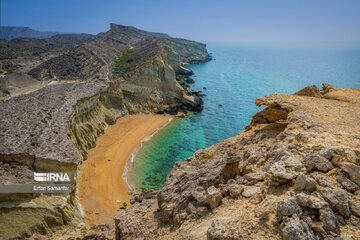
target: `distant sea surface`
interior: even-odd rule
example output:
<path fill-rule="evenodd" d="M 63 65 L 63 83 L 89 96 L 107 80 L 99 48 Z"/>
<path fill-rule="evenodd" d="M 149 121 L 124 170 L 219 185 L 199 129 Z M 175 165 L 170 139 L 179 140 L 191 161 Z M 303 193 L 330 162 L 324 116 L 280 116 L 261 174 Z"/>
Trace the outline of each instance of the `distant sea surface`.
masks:
<path fill-rule="evenodd" d="M 204 110 L 199 113 L 192 113 L 181 119 L 174 119 L 171 124 L 162 129 L 148 141 L 144 142 L 143 146 L 136 155 L 131 169 L 128 176 L 130 181 L 138 192 L 150 189 L 160 189 L 163 185 L 165 179 L 176 161 L 180 161 L 193 155 L 197 150 L 206 148 L 225 139 L 235 136 L 250 123 L 252 115 L 262 109 L 255 106 L 254 102 L 256 97 L 264 96 L 274 93 L 282 93 L 291 94 L 309 85 L 317 85 L 320 89 L 322 83 L 328 83 L 338 87 L 347 88 L 360 88 L 360 45 L 329 44 L 317 45 L 279 45 L 271 44 L 247 45 L 208 45 L 208 50 L 216 60 L 203 64 L 186 66 L 195 72 L 193 89 L 203 91 L 206 95 L 204 99 Z"/>

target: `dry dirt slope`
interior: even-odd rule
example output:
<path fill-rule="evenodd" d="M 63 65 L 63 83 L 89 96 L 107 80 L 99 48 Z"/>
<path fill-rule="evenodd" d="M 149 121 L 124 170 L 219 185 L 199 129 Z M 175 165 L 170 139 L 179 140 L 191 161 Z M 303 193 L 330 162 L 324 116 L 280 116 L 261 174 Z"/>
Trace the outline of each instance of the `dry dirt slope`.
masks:
<path fill-rule="evenodd" d="M 147 192 L 133 199 L 133 204 L 129 209 L 119 212 L 115 219 L 116 239 L 289 239 L 293 240 L 314 239 L 359 239 L 360 231 L 360 91 L 355 89 L 341 89 L 325 84 L 321 92 L 314 86 L 308 87 L 293 95 L 276 94 L 256 99 L 256 105 L 267 105 L 266 109 L 254 115 L 252 122 L 245 131 L 234 137 L 219 143 L 207 149 L 196 152 L 194 156 L 176 164 L 167 178 L 163 188 L 157 192 Z"/>

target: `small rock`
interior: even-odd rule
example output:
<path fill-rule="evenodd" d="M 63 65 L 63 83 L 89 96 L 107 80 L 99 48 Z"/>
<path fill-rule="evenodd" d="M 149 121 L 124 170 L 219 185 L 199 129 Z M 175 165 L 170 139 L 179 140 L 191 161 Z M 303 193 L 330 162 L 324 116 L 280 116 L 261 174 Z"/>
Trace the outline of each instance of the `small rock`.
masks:
<path fill-rule="evenodd" d="M 337 218 L 333 212 L 332 213 L 331 209 L 327 208 L 328 209 L 322 209 L 319 211 L 320 215 L 320 221 L 322 222 L 323 226 L 324 229 L 328 232 L 340 233 L 339 232 L 339 224 Z"/>
<path fill-rule="evenodd" d="M 334 167 L 326 158 L 319 155 L 309 154 L 304 159 L 305 166 L 308 171 L 317 170 L 321 171 L 326 172 L 330 170 Z"/>
<path fill-rule="evenodd" d="M 330 181 L 329 177 L 325 175 L 323 175 L 318 172 L 315 172 L 311 173 L 311 176 L 316 180 L 319 185 L 323 187 L 336 188 L 336 187 L 332 181 Z"/>
<path fill-rule="evenodd" d="M 258 192 L 259 192 L 260 188 L 256 186 L 244 186 L 244 191 L 243 189 L 242 196 L 243 196 L 247 198 L 248 198 L 254 195 Z"/>
<path fill-rule="evenodd" d="M 263 181 L 266 177 L 267 173 L 265 172 L 258 172 L 256 173 L 249 173 L 245 175 L 244 174 L 244 179 L 245 179 L 249 181 Z"/>
<path fill-rule="evenodd" d="M 359 217 L 360 217 L 360 198 L 359 196 L 356 196 L 352 197 L 352 198 L 349 203 L 351 212 L 355 215 Z"/>
<path fill-rule="evenodd" d="M 320 209 L 328 206 L 330 205 L 326 202 L 314 196 L 305 194 L 306 193 L 300 193 L 296 195 L 297 200 L 299 205 L 304 208 L 307 207 L 314 209 Z"/>
<path fill-rule="evenodd" d="M 359 186 L 360 186 L 360 166 L 358 166 L 354 164 L 348 162 L 344 162 L 340 164 L 341 169 L 345 171 L 349 176 L 351 180 Z"/>
<path fill-rule="evenodd" d="M 234 198 L 239 197 L 244 190 L 244 187 L 241 185 L 236 184 L 232 184 L 227 187 L 227 188 L 230 195 L 230 196 Z"/>
<path fill-rule="evenodd" d="M 236 184 L 236 183 L 235 179 L 229 179 L 227 183 L 227 184 L 231 185 L 229 184 Z"/>
<path fill-rule="evenodd" d="M 294 186 L 296 191 L 305 191 L 303 190 L 310 192 L 314 191 L 316 188 L 316 181 L 313 179 L 309 177 L 306 177 L 306 175 L 302 173 L 303 174 L 298 175 L 295 182 L 295 186 Z"/>
<path fill-rule="evenodd" d="M 281 218 L 284 216 L 291 216 L 299 211 L 299 208 L 297 200 L 295 197 L 291 197 L 291 198 L 279 202 L 277 206 L 277 215 Z"/>
<path fill-rule="evenodd" d="M 357 226 L 359 224 L 360 220 L 358 217 L 352 215 L 350 218 L 350 221 L 352 225 Z"/>
<path fill-rule="evenodd" d="M 221 202 L 222 196 L 219 190 L 213 186 L 212 186 L 208 188 L 207 191 L 206 201 L 212 209 L 216 208 Z"/>
<path fill-rule="evenodd" d="M 295 171 L 290 170 L 286 168 L 282 162 L 277 162 L 270 168 L 269 172 L 272 174 L 272 180 L 273 180 L 280 183 L 284 183 L 297 177 L 298 173 Z"/>
<path fill-rule="evenodd" d="M 200 206 L 195 202 L 190 202 L 188 205 L 188 209 L 187 207 L 188 212 L 193 214 L 198 217 L 201 217 L 206 215 L 209 211 L 207 207 L 204 207 Z"/>
<path fill-rule="evenodd" d="M 350 211 L 349 206 L 348 199 L 347 195 L 345 191 L 339 188 L 334 188 L 334 189 L 326 187 L 318 187 L 318 190 L 327 202 L 329 202 L 331 207 L 340 214 L 345 217 L 349 217 L 350 215 Z"/>
<path fill-rule="evenodd" d="M 338 175 L 337 180 L 346 190 L 350 192 L 354 192 L 360 189 L 359 186 L 354 183 L 350 180 L 344 176 L 339 176 Z"/>
<path fill-rule="evenodd" d="M 294 216 L 290 218 L 285 220 L 282 225 L 283 240 L 313 240 L 314 236 L 311 230 L 307 224 L 304 221 L 300 220 L 298 216 L 294 214 Z"/>
<path fill-rule="evenodd" d="M 197 203 L 201 205 L 205 205 L 206 203 L 206 198 L 205 193 L 197 191 L 192 191 L 192 193 L 191 193 L 193 198 L 195 199 Z"/>

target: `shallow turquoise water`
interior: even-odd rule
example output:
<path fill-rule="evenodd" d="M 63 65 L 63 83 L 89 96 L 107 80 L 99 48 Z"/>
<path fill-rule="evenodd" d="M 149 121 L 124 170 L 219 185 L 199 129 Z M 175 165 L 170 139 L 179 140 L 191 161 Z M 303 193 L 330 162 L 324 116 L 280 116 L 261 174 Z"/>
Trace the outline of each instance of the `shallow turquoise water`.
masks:
<path fill-rule="evenodd" d="M 144 143 L 142 149 L 137 153 L 129 176 L 130 180 L 138 191 L 161 188 L 166 177 L 176 161 L 181 161 L 185 158 L 192 156 L 196 150 L 205 148 L 235 135 L 250 123 L 252 115 L 260 110 L 254 103 L 256 97 L 277 93 L 293 93 L 306 86 L 315 84 L 319 87 L 324 82 L 340 87 L 360 88 L 360 46 L 349 45 L 274 45 L 209 45 L 208 49 L 216 60 L 204 64 L 187 66 L 195 72 L 195 83 L 192 88 L 196 90 L 201 90 L 207 95 L 204 99 L 204 109 L 201 113 L 191 114 L 182 119 L 175 119 L 172 123 L 161 130 L 149 141 Z M 224 105 L 220 108 L 218 104 Z"/>

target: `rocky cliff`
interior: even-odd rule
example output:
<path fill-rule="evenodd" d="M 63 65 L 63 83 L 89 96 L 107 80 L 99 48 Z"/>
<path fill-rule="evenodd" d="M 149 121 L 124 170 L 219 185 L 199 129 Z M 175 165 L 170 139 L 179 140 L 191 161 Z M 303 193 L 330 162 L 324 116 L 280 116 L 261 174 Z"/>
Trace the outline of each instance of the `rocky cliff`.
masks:
<path fill-rule="evenodd" d="M 310 86 L 293 95 L 276 94 L 256 99 L 256 106 L 266 105 L 265 109 L 254 115 L 251 123 L 245 130 L 234 137 L 219 143 L 207 149 L 197 151 L 194 156 L 176 164 L 168 176 L 162 190 L 146 192 L 132 199 L 132 206 L 128 209 L 119 212 L 115 219 L 116 239 L 299 239 L 358 239 L 360 230 L 360 89 L 342 89 L 325 84 L 321 91 L 315 86 Z"/>
<path fill-rule="evenodd" d="M 204 44 L 172 38 L 166 35 L 151 33 L 131 27 L 111 24 L 111 29 L 107 32 L 83 41 L 84 37 L 56 42 L 45 39 L 34 39 L 25 41 L 39 41 L 30 46 L 48 46 L 30 57 L 27 51 L 15 51 L 24 55 L 11 57 L 11 61 L 20 63 L 18 67 L 4 73 L 0 81 L 0 87 L 3 86 L 3 99 L 0 103 L 1 112 L 0 117 L 0 170 L 10 169 L 15 176 L 0 176 L 2 183 L 18 183 L 31 182 L 33 171 L 71 171 L 76 176 L 77 166 L 86 159 L 87 151 L 94 146 L 96 139 L 108 125 L 114 123 L 117 118 L 130 114 L 153 112 L 175 114 L 179 111 L 196 111 L 202 109 L 202 101 L 198 96 L 185 90 L 176 80 L 176 75 L 192 73 L 181 65 L 186 61 L 198 60 L 207 61 L 209 57 Z M 81 220 L 77 209 L 75 192 L 76 182 L 74 182 L 74 191 L 68 196 L 55 196 L 51 197 L 15 194 L 10 196 L 2 194 L 0 202 L 0 236 L 6 237 L 28 237 L 35 233 L 46 234 L 65 224 L 76 224 Z M 11 44 L 7 44 L 5 53 L 11 52 Z M 6 56 L 1 61 L 10 61 Z M 193 48 L 195 54 L 189 55 Z M 176 42 L 176 49 L 171 46 Z M 53 45 L 47 45 L 51 41 Z"/>

